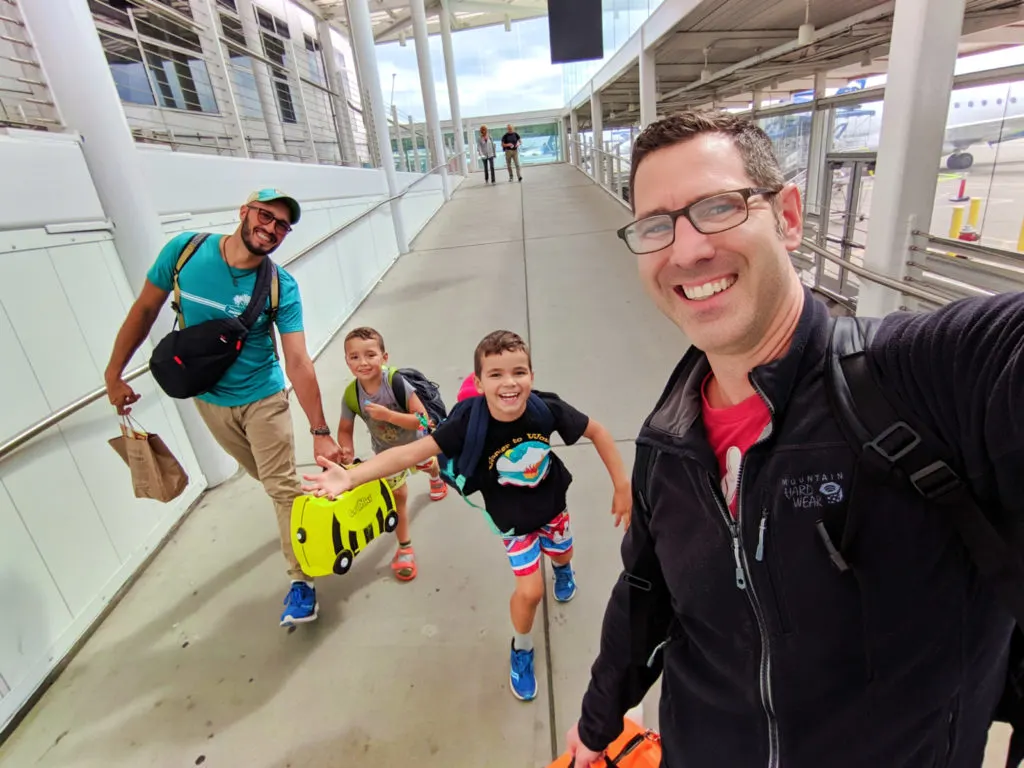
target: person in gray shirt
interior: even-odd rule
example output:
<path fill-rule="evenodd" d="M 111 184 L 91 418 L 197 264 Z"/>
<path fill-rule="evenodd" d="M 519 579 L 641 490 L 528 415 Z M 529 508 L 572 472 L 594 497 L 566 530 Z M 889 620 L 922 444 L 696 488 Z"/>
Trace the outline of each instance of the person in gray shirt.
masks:
<path fill-rule="evenodd" d="M 354 459 L 354 423 L 357 415 L 363 419 L 369 431 L 373 453 L 381 453 L 389 448 L 414 442 L 424 433 L 422 426 L 428 415 L 414 388 L 394 369 L 387 367 L 388 357 L 382 335 L 373 328 L 355 328 L 347 334 L 345 341 L 346 362 L 355 379 L 346 389 L 342 404 L 342 411 L 338 433 L 342 462 L 349 465 Z M 394 495 L 398 520 L 396 531 L 398 549 L 390 565 L 399 581 L 409 581 L 417 576 L 417 567 L 411 540 L 407 510 L 408 492 L 406 481 L 414 469 L 430 474 L 430 498 L 436 502 L 446 497 L 447 487 L 441 478 L 436 457 L 412 468 L 405 469 L 386 479 Z"/>
<path fill-rule="evenodd" d="M 494 165 L 496 152 L 493 139 L 489 134 L 487 126 L 482 125 L 477 140 L 477 146 L 479 154 L 483 162 L 485 177 L 485 185 L 489 180 L 492 184 L 496 183 Z"/>

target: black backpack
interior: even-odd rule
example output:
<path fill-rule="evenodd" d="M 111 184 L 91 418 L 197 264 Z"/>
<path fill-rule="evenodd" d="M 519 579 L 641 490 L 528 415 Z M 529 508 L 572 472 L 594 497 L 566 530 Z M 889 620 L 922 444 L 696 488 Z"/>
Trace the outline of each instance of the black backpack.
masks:
<path fill-rule="evenodd" d="M 1024 760 L 1024 571 L 1024 563 L 1016 543 L 1008 540 L 984 513 L 966 485 L 944 459 L 940 441 L 894 408 L 868 368 L 865 352 L 881 321 L 875 318 L 836 317 L 830 338 L 826 372 L 831 407 L 843 428 L 848 441 L 858 453 L 858 465 L 883 480 L 894 475 L 911 486 L 953 524 L 978 571 L 1016 621 L 1011 641 L 1009 659 L 1003 694 L 992 719 L 1013 726 L 1006 767 L 1015 768 Z M 840 554 L 830 545 L 833 562 L 841 569 L 847 567 Z"/>
<path fill-rule="evenodd" d="M 970 490 L 944 459 L 939 440 L 894 409 L 868 367 L 865 352 L 881 320 L 873 318 L 834 317 L 826 360 L 826 380 L 831 409 L 858 457 L 857 472 L 865 471 L 881 482 L 907 482 L 940 514 L 945 514 L 957 531 L 977 569 L 1015 620 L 1004 690 L 992 720 L 1009 724 L 1013 729 L 1006 767 L 1017 768 L 1024 759 L 1024 622 L 1024 562 L 1014 544 L 1000 534 L 972 496 Z M 639 543 L 621 578 L 628 586 L 631 623 L 631 667 L 626 681 L 628 701 L 635 706 L 661 673 L 663 660 L 658 652 L 681 633 L 674 613 L 652 610 L 668 601 L 668 592 L 651 537 Z M 649 514 L 648 489 L 654 454 L 651 447 L 637 444 L 634 477 L 638 514 Z M 816 526 L 834 564 L 842 571 L 849 568 L 827 529 L 843 531 L 844 520 L 819 521 Z"/>
<path fill-rule="evenodd" d="M 279 285 L 276 265 L 266 256 L 259 265 L 252 297 L 241 316 L 210 320 L 190 327 L 185 326 L 178 278 L 181 271 L 208 236 L 206 232 L 191 237 L 179 257 L 172 274 L 174 298 L 171 305 L 176 314 L 175 328 L 158 343 L 150 359 L 150 371 L 161 388 L 171 397 L 185 399 L 207 392 L 213 388 L 237 359 L 252 327 L 264 309 L 269 295 L 270 301 L 270 331 L 272 339 L 279 298 Z"/>
<path fill-rule="evenodd" d="M 402 368 L 397 371 L 416 392 L 435 428 L 447 418 L 447 409 L 441 396 L 439 386 L 418 370 L 413 368 Z M 400 404 L 405 408 L 405 404 Z"/>
<path fill-rule="evenodd" d="M 448 417 L 447 410 L 437 384 L 430 380 L 419 370 L 412 368 L 404 368 L 398 369 L 387 366 L 383 366 L 388 378 L 388 383 L 393 386 L 393 381 L 396 374 L 412 388 L 422 403 L 432 424 L 431 429 L 435 428 Z M 343 396 L 344 402 L 351 411 L 356 414 L 362 413 L 358 397 L 356 383 L 353 379 L 347 386 Z M 399 391 L 395 389 L 396 399 L 402 400 L 397 404 L 404 412 L 408 412 L 408 404 L 404 400 L 404 389 L 402 389 L 403 394 L 399 395 Z"/>

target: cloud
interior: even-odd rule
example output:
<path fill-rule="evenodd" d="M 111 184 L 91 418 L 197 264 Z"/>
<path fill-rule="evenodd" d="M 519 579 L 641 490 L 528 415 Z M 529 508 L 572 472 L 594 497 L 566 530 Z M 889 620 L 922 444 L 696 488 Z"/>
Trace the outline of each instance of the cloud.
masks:
<path fill-rule="evenodd" d="M 466 120 L 493 114 L 558 108 L 564 104 L 561 65 L 551 65 L 546 17 L 512 24 L 512 32 L 506 32 L 502 26 L 462 30 L 453 34 L 453 47 L 462 116 Z M 400 113 L 400 120 L 406 122 L 410 114 L 419 122 L 425 116 L 414 42 L 410 36 L 406 48 L 394 43 L 376 46 L 382 93 L 389 106 L 394 79 L 394 102 Z M 429 38 L 433 79 L 440 120 L 451 118 L 440 36 Z"/>

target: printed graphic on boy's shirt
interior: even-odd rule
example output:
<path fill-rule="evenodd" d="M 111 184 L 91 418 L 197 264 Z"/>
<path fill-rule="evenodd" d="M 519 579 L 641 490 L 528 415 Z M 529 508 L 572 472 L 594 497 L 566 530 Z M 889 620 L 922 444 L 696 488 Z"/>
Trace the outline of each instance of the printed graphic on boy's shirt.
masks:
<path fill-rule="evenodd" d="M 498 473 L 498 483 L 504 486 L 535 487 L 545 479 L 550 467 L 550 445 L 540 434 L 531 434 L 524 438 L 516 438 L 511 445 L 507 444 L 491 455 L 489 463 Z"/>
<path fill-rule="evenodd" d="M 398 442 L 401 437 L 403 437 L 406 431 L 394 424 L 386 421 L 373 419 L 367 419 L 373 423 L 371 428 L 381 442 L 388 444 L 394 444 Z"/>

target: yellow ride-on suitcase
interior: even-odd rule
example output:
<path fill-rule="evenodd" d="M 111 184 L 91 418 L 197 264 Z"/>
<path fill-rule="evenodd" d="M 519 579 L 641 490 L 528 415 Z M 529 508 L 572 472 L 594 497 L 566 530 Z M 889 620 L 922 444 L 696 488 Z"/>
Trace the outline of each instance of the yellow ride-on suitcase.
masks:
<path fill-rule="evenodd" d="M 302 570 L 311 578 L 333 574 L 343 575 L 349 571 L 356 555 L 374 539 L 395 530 L 398 520 L 393 493 L 384 480 L 362 484 L 333 501 L 308 495 L 299 496 L 294 500 L 291 515 L 291 544 Z"/>

